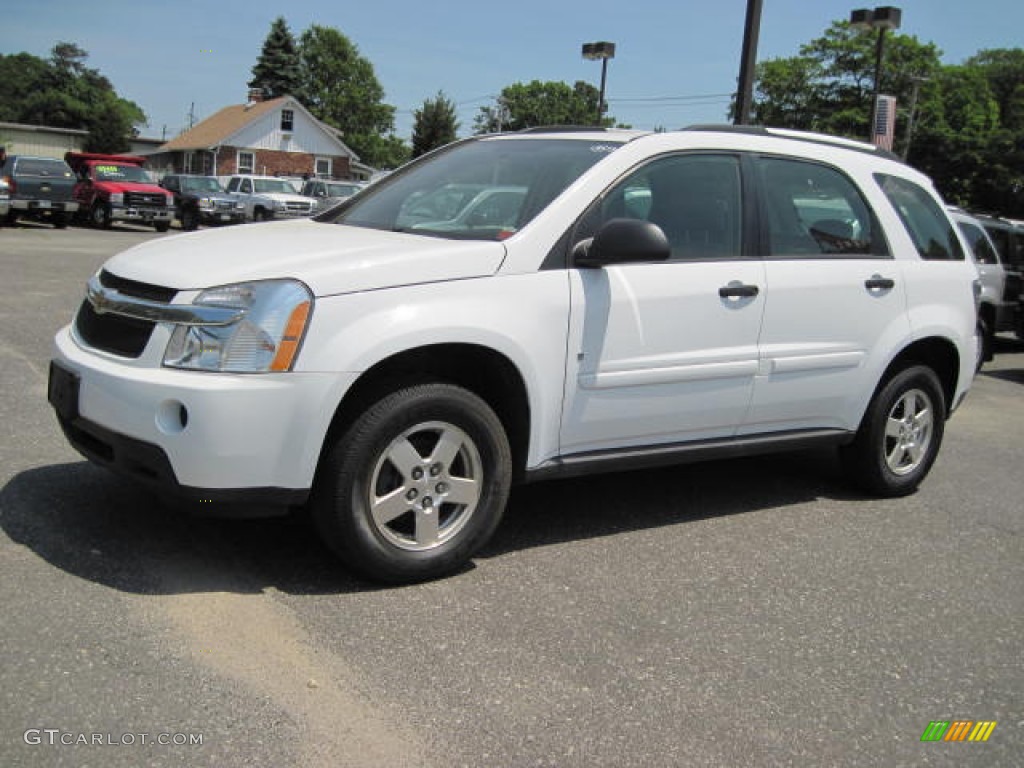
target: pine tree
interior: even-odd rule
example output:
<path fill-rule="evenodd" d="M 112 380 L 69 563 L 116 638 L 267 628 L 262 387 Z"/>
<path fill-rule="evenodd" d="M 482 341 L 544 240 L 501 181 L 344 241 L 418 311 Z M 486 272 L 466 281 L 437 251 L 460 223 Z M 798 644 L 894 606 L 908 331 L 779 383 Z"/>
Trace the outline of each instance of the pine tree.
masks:
<path fill-rule="evenodd" d="M 265 100 L 296 93 L 300 81 L 299 56 L 295 40 L 284 17 L 278 17 L 271 25 L 271 29 L 264 42 L 260 56 L 252 70 L 253 78 L 248 84 L 250 88 L 261 88 Z"/>
<path fill-rule="evenodd" d="M 459 125 L 456 119 L 454 103 L 445 97 L 443 91 L 439 91 L 435 99 L 426 99 L 421 108 L 414 112 L 415 121 L 412 138 L 412 157 L 417 157 L 455 140 Z"/>

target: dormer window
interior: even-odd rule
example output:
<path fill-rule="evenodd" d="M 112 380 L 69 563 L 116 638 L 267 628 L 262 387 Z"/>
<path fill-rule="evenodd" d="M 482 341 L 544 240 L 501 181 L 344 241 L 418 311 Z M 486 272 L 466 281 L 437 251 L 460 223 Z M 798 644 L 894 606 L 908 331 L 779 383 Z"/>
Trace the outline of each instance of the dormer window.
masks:
<path fill-rule="evenodd" d="M 287 132 L 293 131 L 294 118 L 294 114 L 293 110 L 282 110 L 281 115 L 281 130 Z"/>

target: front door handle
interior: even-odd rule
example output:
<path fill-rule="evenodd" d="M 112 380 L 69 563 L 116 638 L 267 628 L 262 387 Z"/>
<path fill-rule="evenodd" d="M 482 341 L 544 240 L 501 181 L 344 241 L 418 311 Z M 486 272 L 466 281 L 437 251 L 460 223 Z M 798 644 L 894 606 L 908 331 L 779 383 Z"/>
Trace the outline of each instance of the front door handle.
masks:
<path fill-rule="evenodd" d="M 869 291 L 886 290 L 891 290 L 895 285 L 895 281 L 890 278 L 885 278 L 878 275 L 874 275 L 865 281 L 865 286 Z"/>
<path fill-rule="evenodd" d="M 760 289 L 755 285 L 744 284 L 737 282 L 732 282 L 725 286 L 720 287 L 718 292 L 720 297 L 725 298 L 751 298 L 758 295 Z"/>

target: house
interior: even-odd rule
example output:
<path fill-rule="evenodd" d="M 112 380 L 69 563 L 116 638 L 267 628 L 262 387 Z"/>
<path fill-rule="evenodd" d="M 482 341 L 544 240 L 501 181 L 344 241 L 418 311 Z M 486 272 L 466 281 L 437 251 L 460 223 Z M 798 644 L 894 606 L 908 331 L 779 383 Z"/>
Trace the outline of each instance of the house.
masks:
<path fill-rule="evenodd" d="M 226 107 L 169 141 L 149 155 L 148 166 L 158 173 L 185 173 L 222 176 L 244 173 L 285 176 L 313 176 L 344 179 L 361 177 L 363 168 L 354 152 L 343 143 L 336 130 L 320 122 L 294 97 L 288 95 L 264 101 L 260 89 L 250 89 L 248 103 Z"/>
<path fill-rule="evenodd" d="M 66 152 L 71 151 L 81 152 L 89 132 L 84 130 L 31 125 L 8 122 L 0 122 L 0 147 L 5 147 L 9 155 L 25 155 L 63 159 Z"/>

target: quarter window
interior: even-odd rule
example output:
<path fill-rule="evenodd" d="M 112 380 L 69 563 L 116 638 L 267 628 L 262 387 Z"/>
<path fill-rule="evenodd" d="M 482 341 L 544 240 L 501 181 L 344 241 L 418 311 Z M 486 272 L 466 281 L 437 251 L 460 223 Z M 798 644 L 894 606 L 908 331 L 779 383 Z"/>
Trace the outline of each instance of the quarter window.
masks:
<path fill-rule="evenodd" d="M 254 153 L 251 152 L 239 151 L 237 159 L 237 173 L 242 174 L 252 174 L 254 171 Z"/>
<path fill-rule="evenodd" d="M 932 260 L 964 260 L 964 252 L 948 218 L 930 194 L 916 184 L 904 178 L 876 173 L 875 178 L 897 213 L 922 258 Z"/>
<path fill-rule="evenodd" d="M 853 255 L 886 256 L 887 249 L 878 224 L 854 183 L 839 171 L 816 163 L 781 158 L 761 157 L 759 162 L 768 236 L 768 256 L 819 258 L 823 255 Z"/>
<path fill-rule="evenodd" d="M 614 218 L 629 218 L 646 220 L 658 225 L 669 239 L 672 260 L 715 259 L 737 258 L 742 255 L 742 218 L 739 158 L 728 155 L 695 154 L 662 158 L 642 167 L 610 190 L 583 218 L 575 241 L 593 236 L 601 225 Z"/>
<path fill-rule="evenodd" d="M 976 262 L 982 264 L 997 264 L 998 260 L 994 248 L 984 233 L 980 226 L 968 222 L 960 221 L 959 226 L 973 252 Z"/>

